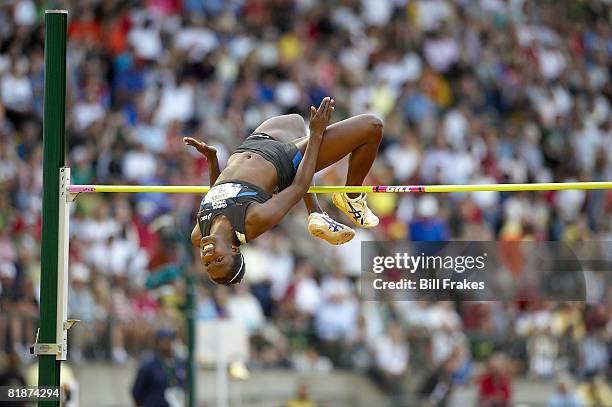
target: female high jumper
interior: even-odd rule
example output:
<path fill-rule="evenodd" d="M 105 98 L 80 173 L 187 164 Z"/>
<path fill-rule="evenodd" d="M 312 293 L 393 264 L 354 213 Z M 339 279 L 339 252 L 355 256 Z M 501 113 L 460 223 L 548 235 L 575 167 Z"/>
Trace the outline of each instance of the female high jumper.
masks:
<path fill-rule="evenodd" d="M 184 138 L 185 144 L 192 146 L 208 159 L 211 189 L 203 198 L 191 237 L 192 243 L 200 249 L 200 256 L 204 269 L 215 283 L 230 285 L 240 282 L 245 272 L 245 263 L 239 247 L 277 225 L 296 203 L 303 199 L 309 213 L 308 230 L 312 235 L 323 239 L 332 244 L 342 244 L 352 239 L 355 233 L 352 229 L 333 220 L 321 210 L 315 195 L 307 193 L 315 173 L 335 163 L 350 153 L 346 185 L 361 185 L 374 162 L 383 133 L 383 122 L 374 115 L 366 114 L 353 117 L 328 126 L 334 107 L 334 100 L 326 96 L 318 109 L 310 108 L 309 132 L 307 136 L 303 118 L 295 113 L 271 118 L 262 123 L 235 151 L 229 158 L 226 168 L 220 171 L 215 149 L 190 137 Z M 365 194 L 349 194 L 339 193 L 332 196 L 333 203 L 349 217 L 353 223 L 362 228 L 377 227 L 379 220 L 367 206 Z"/>

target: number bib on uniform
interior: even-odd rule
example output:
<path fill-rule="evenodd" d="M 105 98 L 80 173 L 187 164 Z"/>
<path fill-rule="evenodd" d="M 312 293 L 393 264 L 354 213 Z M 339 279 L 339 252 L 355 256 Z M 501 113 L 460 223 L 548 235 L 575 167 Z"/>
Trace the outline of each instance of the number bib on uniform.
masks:
<path fill-rule="evenodd" d="M 204 200 L 205 204 L 209 203 L 213 204 L 213 208 L 215 202 L 217 202 L 232 198 L 236 198 L 239 193 L 243 187 L 242 185 L 233 183 L 228 183 L 226 184 L 222 184 L 215 186 L 205 195 Z"/>
<path fill-rule="evenodd" d="M 240 243 L 246 243 L 246 233 L 245 228 L 246 212 L 250 204 L 254 202 L 262 203 L 271 198 L 270 194 L 264 190 L 252 184 L 245 182 L 240 183 L 231 181 L 214 186 L 205 196 L 201 203 L 198 215 L 198 223 L 202 236 L 207 236 L 210 232 L 212 221 L 218 214 L 222 214 L 228 219 L 232 226 Z"/>

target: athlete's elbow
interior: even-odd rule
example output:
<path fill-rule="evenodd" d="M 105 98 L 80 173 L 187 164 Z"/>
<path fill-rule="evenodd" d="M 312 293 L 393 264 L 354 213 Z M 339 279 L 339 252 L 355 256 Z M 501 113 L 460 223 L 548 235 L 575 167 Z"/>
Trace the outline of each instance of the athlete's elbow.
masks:
<path fill-rule="evenodd" d="M 310 181 L 305 181 L 297 180 L 289 187 L 291 196 L 291 201 L 295 204 L 301 200 L 307 192 L 310 186 Z"/>

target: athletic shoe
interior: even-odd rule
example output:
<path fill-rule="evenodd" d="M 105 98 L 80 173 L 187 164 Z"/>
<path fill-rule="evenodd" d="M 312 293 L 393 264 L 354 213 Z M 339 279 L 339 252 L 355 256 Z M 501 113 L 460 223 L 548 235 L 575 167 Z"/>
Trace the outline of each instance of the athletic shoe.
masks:
<path fill-rule="evenodd" d="M 326 213 L 322 213 L 312 212 L 308 218 L 308 230 L 311 235 L 322 239 L 331 244 L 338 245 L 348 242 L 353 238 L 355 234 L 354 230 L 347 226 L 335 221 Z"/>
<path fill-rule="evenodd" d="M 345 213 L 353 222 L 353 223 L 362 228 L 371 228 L 376 227 L 379 223 L 378 217 L 368 208 L 366 200 L 366 194 L 362 193 L 358 198 L 350 198 L 344 193 L 336 193 L 332 195 L 332 200 L 335 206 Z"/>

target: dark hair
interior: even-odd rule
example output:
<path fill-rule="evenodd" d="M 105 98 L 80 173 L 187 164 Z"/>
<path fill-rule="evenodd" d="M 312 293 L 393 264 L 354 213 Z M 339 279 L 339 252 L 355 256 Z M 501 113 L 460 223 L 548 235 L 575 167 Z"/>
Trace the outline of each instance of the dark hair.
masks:
<path fill-rule="evenodd" d="M 241 253 L 233 256 L 233 261 L 231 271 L 226 276 L 219 278 L 213 278 L 213 282 L 227 286 L 239 283 L 242 279 L 245 273 L 246 266 L 243 255 Z"/>

